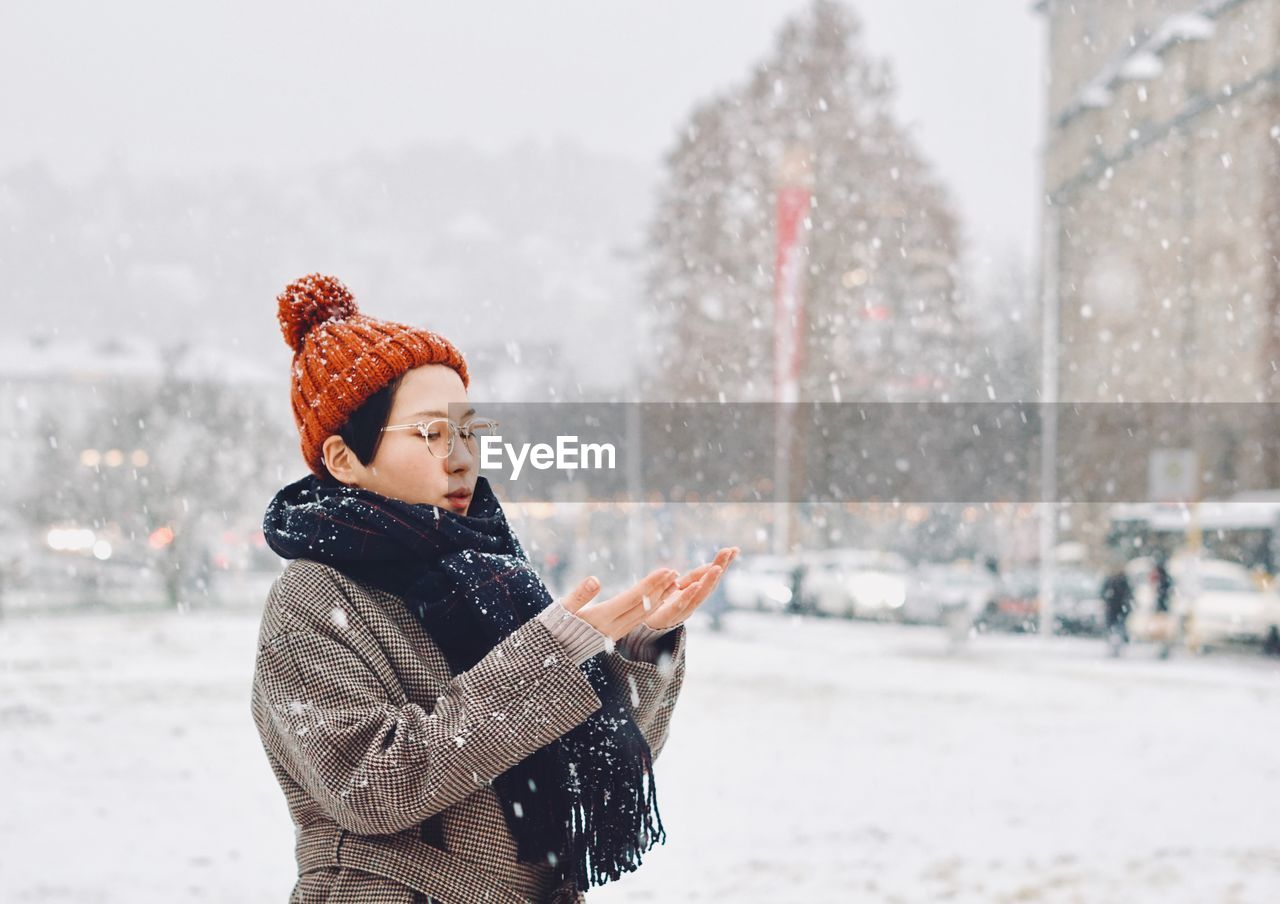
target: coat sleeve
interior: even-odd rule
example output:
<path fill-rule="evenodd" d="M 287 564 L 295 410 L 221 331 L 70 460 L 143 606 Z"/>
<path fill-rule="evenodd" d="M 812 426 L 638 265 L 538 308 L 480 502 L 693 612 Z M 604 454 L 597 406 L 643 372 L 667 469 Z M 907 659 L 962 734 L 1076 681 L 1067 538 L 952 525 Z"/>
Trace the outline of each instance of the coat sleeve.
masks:
<path fill-rule="evenodd" d="M 259 644 L 253 687 L 253 707 L 261 738 L 278 757 L 286 770 L 342 828 L 357 834 L 389 834 L 405 830 L 460 801 L 527 756 L 584 721 L 602 705 L 589 680 L 562 643 L 538 619 L 531 619 L 510 634 L 473 667 L 453 677 L 429 709 L 412 702 L 396 705 L 381 680 L 354 645 L 322 629 L 285 631 Z"/>
<path fill-rule="evenodd" d="M 606 667 L 627 692 L 634 718 L 649 746 L 655 761 L 668 739 L 670 721 L 684 681 L 687 628 L 682 624 L 643 644 L 622 644 L 606 654 Z"/>

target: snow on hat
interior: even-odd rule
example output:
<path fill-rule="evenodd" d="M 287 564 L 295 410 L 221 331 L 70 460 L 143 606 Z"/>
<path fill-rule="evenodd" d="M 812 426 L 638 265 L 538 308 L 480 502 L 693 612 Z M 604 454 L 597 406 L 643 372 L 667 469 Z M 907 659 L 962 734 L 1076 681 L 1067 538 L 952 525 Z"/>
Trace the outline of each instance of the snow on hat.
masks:
<path fill-rule="evenodd" d="M 316 273 L 292 281 L 278 297 L 278 318 L 285 341 L 293 351 L 291 390 L 292 412 L 301 437 L 301 451 L 310 470 L 319 477 L 327 476 L 321 449 L 325 438 L 338 432 L 350 417 L 368 398 L 407 371 L 428 364 L 444 364 L 456 370 L 466 388 L 470 383 L 464 356 L 453 344 L 435 332 L 361 314 L 350 291 L 337 278 Z"/>

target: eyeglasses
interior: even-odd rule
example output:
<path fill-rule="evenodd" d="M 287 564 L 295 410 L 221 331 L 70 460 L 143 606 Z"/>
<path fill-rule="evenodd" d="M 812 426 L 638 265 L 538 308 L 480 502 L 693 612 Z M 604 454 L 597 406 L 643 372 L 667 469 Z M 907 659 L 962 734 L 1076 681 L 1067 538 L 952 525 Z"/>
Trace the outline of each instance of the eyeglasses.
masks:
<path fill-rule="evenodd" d="M 416 429 L 425 440 L 428 448 L 434 457 L 444 459 L 452 455 L 457 437 L 461 435 L 469 451 L 474 454 L 478 451 L 478 437 L 493 435 L 500 422 L 488 419 L 474 419 L 460 426 L 445 418 L 437 418 L 429 421 L 383 427 L 383 432 L 406 429 Z"/>

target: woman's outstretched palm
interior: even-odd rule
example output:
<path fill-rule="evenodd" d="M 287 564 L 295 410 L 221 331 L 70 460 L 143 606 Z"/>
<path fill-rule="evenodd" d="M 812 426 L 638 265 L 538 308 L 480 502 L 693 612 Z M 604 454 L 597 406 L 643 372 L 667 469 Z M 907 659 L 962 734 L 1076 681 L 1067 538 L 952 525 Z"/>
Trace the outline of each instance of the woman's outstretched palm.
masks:
<path fill-rule="evenodd" d="M 720 549 L 714 560 L 682 575 L 671 569 L 664 568 L 656 569 L 628 590 L 604 600 L 591 602 L 601 588 L 594 576 L 584 580 L 561 601 L 563 606 L 615 641 L 624 636 L 642 622 L 653 630 L 665 630 L 681 623 L 709 596 L 727 567 L 739 551 L 737 547 Z"/>
<path fill-rule="evenodd" d="M 684 622 L 699 605 L 707 599 L 739 551 L 738 546 L 720 549 L 713 561 L 697 567 L 677 579 L 674 585 L 678 591 L 662 599 L 657 608 L 642 621 L 653 630 L 666 630 Z"/>

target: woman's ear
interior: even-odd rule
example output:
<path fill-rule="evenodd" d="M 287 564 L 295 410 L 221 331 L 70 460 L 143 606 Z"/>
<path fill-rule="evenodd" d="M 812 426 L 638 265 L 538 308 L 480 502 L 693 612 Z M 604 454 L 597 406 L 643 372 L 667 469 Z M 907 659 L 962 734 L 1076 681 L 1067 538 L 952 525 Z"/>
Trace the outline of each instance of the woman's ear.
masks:
<path fill-rule="evenodd" d="M 322 445 L 322 455 L 326 468 L 335 479 L 347 485 L 357 486 L 363 467 L 354 453 L 340 436 L 335 434 L 327 437 Z"/>

